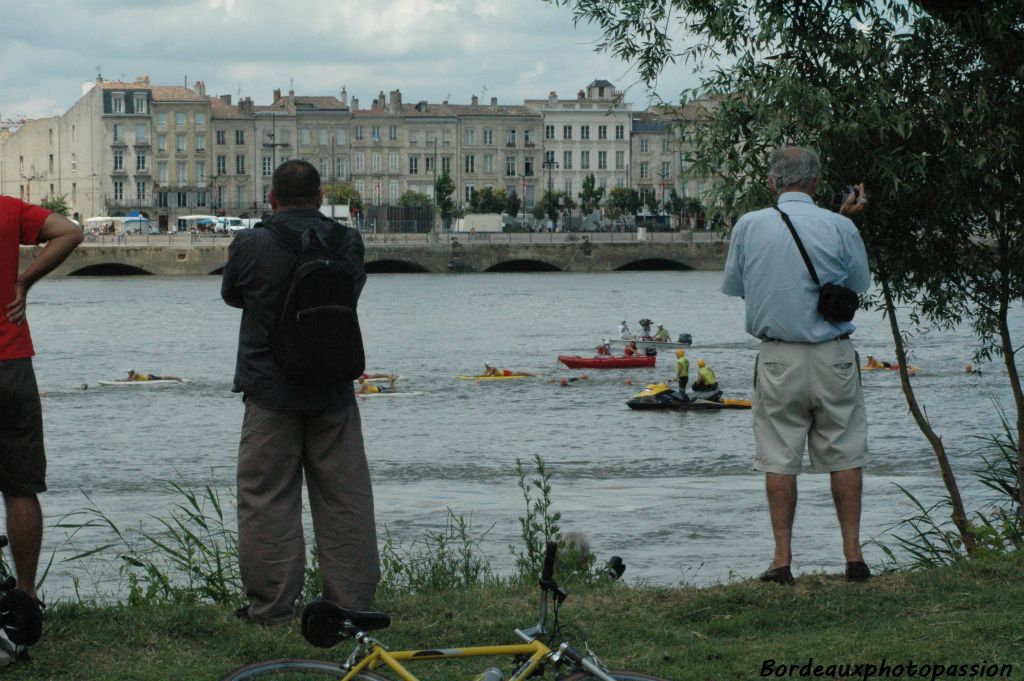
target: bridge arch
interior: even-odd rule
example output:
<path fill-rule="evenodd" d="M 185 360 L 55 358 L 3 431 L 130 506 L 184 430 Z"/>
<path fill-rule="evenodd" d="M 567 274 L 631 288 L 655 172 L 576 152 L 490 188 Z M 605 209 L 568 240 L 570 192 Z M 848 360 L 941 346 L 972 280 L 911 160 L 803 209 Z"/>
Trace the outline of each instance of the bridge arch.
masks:
<path fill-rule="evenodd" d="M 424 273 L 430 271 L 418 263 L 399 259 L 381 259 L 365 263 L 365 269 L 368 274 L 391 274 Z"/>
<path fill-rule="evenodd" d="M 693 268 L 681 262 L 669 259 L 659 258 L 646 258 L 628 262 L 616 268 L 616 271 L 679 271 L 692 270 Z"/>
<path fill-rule="evenodd" d="M 139 276 L 152 275 L 153 273 L 139 267 L 122 263 L 98 263 L 100 264 L 89 265 L 68 273 L 68 276 Z"/>
<path fill-rule="evenodd" d="M 497 263 L 485 269 L 485 272 L 504 273 L 557 272 L 563 271 L 562 269 L 550 263 L 534 259 L 513 259 Z"/>

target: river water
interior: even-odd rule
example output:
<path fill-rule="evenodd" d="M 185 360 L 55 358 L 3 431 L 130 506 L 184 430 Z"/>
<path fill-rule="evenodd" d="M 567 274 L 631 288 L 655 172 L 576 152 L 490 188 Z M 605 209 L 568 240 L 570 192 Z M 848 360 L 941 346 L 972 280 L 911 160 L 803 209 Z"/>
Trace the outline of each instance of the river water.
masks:
<path fill-rule="evenodd" d="M 655 584 L 708 584 L 757 574 L 770 560 L 772 547 L 762 477 L 752 470 L 753 442 L 750 411 L 687 413 L 632 412 L 624 402 L 647 382 L 671 376 L 675 357 L 662 355 L 654 369 L 596 372 L 565 387 L 547 380 L 580 374 L 558 366 L 558 353 L 590 354 L 599 339 L 614 334 L 619 321 L 649 317 L 673 333 L 692 333 L 691 359 L 705 358 L 729 396 L 750 398 L 757 343 L 743 332 L 743 302 L 719 294 L 720 271 L 570 274 L 370 275 L 360 306 L 369 370 L 400 373 L 399 389 L 417 394 L 359 400 L 375 489 L 378 525 L 406 544 L 444 528 L 447 510 L 470 519 L 495 570 L 509 570 L 524 504 L 516 483 L 515 460 L 542 456 L 553 475 L 553 499 L 564 529 L 585 532 L 601 560 L 618 553 L 628 565 L 627 578 Z M 44 559 L 57 552 L 44 591 L 52 598 L 70 595 L 75 578 L 83 595 L 116 596 L 123 588 L 113 559 L 67 562 L 63 558 L 109 541 L 112 533 L 90 529 L 66 544 L 67 531 L 52 527 L 64 515 L 93 503 L 122 528 L 154 527 L 181 498 L 165 491 L 163 482 L 231 490 L 243 402 L 231 390 L 239 312 L 221 303 L 218 278 L 132 278 L 45 279 L 32 290 L 29 315 L 37 348 L 36 369 L 43 398 L 49 466 Z M 982 365 L 982 377 L 963 374 L 976 342 L 967 329 L 915 339 L 918 397 L 946 442 L 972 509 L 988 494 L 968 476 L 981 437 L 1000 430 L 993 401 L 1011 405 L 1005 373 L 1000 364 Z M 940 499 L 942 488 L 932 452 L 908 415 L 896 371 L 864 373 L 872 460 L 866 469 L 863 539 L 875 537 L 913 510 L 896 485 L 904 485 L 928 503 Z M 843 559 L 826 476 L 802 475 L 794 545 L 795 572 L 842 571 Z M 859 312 L 855 339 L 861 354 L 893 360 L 892 341 L 882 314 Z M 96 381 L 122 377 L 128 369 L 190 378 L 187 385 L 126 389 L 96 387 Z M 455 375 L 480 373 L 484 362 L 544 374 L 540 379 L 489 382 L 457 381 Z M 881 560 L 881 550 L 868 547 L 868 562 Z M 1019 313 L 1014 321 L 1018 338 L 1024 327 Z"/>

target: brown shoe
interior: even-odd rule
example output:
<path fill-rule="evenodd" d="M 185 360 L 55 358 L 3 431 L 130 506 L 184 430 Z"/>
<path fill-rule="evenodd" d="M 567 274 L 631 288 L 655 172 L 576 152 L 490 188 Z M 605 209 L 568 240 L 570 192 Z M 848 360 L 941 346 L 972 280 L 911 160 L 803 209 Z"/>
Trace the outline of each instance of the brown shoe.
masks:
<path fill-rule="evenodd" d="M 850 582 L 860 582 L 867 581 L 871 576 L 871 572 L 867 564 L 862 561 L 847 562 L 845 574 L 846 580 Z"/>
<path fill-rule="evenodd" d="M 789 565 L 769 569 L 760 575 L 758 579 L 764 582 L 772 582 L 783 585 L 792 586 L 795 581 Z"/>

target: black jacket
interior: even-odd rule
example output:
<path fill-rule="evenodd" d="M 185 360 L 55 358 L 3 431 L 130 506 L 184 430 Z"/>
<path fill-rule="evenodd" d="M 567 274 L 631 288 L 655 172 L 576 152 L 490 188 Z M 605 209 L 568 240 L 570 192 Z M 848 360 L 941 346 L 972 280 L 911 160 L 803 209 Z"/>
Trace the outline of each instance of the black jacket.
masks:
<path fill-rule="evenodd" d="M 341 408 L 355 401 L 352 383 L 344 381 L 336 385 L 319 386 L 299 385 L 287 379 L 274 363 L 268 338 L 281 310 L 295 257 L 269 229 L 258 227 L 238 232 L 229 248 L 228 257 L 223 274 L 222 297 L 227 304 L 242 309 L 234 387 L 257 404 L 268 409 L 321 411 Z M 340 225 L 325 217 L 315 209 L 292 209 L 275 213 L 268 221 L 283 224 L 297 231 L 312 227 L 324 234 L 331 229 L 342 229 L 346 231 L 345 254 L 350 261 L 358 298 L 367 279 L 363 262 L 364 246 L 358 231 Z"/>

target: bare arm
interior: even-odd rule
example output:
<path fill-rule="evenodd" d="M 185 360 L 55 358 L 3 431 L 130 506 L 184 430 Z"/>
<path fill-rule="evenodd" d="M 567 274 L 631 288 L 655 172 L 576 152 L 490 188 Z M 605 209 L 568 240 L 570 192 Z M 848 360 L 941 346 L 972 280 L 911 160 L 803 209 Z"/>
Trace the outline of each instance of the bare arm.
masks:
<path fill-rule="evenodd" d="M 84 236 L 80 228 L 65 217 L 57 213 L 52 213 L 46 219 L 39 233 L 39 241 L 46 244 L 29 267 L 21 274 L 16 282 L 14 299 L 7 307 L 7 317 L 10 322 L 18 324 L 24 323 L 28 291 L 36 282 L 61 264 L 82 241 Z"/>

